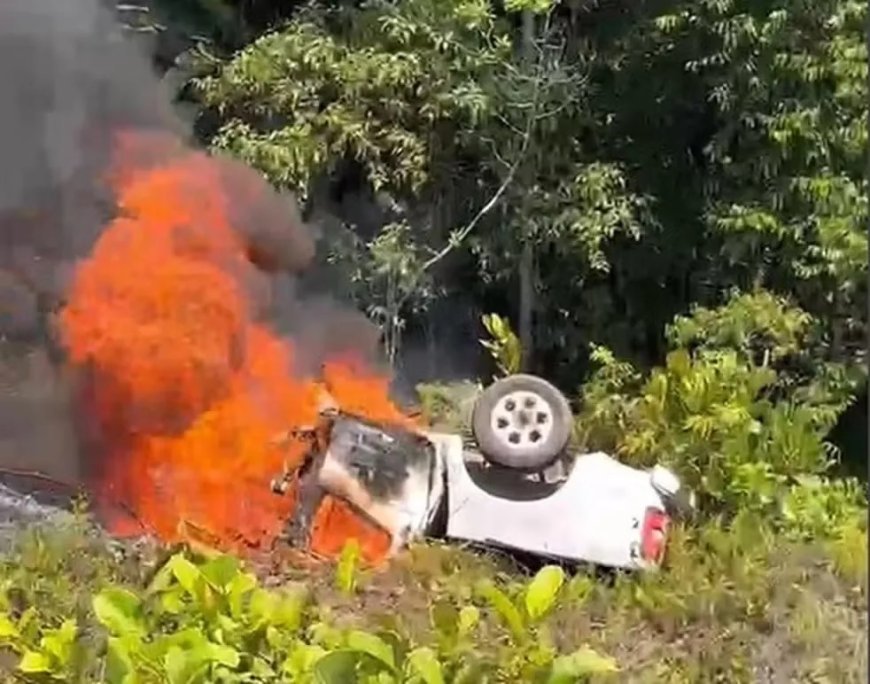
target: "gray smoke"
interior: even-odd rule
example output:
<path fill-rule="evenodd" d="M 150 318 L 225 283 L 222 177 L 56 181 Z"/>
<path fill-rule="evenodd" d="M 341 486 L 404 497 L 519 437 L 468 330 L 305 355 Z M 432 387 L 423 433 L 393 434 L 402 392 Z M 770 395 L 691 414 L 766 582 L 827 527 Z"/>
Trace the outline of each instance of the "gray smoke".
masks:
<path fill-rule="evenodd" d="M 95 0 L 1 0 L 0 5 L 0 315 L 0 467 L 35 468 L 66 478 L 79 477 L 75 426 L 70 416 L 69 384 L 63 376 L 62 354 L 53 327 L 53 313 L 60 307 L 77 260 L 87 256 L 114 209 L 113 198 L 104 180 L 115 131 L 129 127 L 169 132 L 183 138 L 184 131 L 171 112 L 170 98 L 151 68 L 147 56 L 124 35 L 112 12 Z M 235 219 L 247 239 L 252 264 L 251 288 L 262 296 L 258 309 L 285 328 L 304 347 L 302 357 L 307 368 L 317 367 L 325 354 L 349 348 L 371 359 L 378 339 L 363 316 L 319 301 L 309 306 L 295 295 L 293 276 L 305 268 L 314 257 L 314 241 L 301 220 L 293 199 L 276 194 L 255 172 L 229 160 L 215 160 L 234 200 Z"/>
<path fill-rule="evenodd" d="M 167 99 L 149 70 L 147 60 L 123 39 L 109 12 L 91 0 L 5 0 L 0 5 L 0 177 L 0 269 L 6 272 L 0 280 L 2 302 L 16 302 L 11 314 L 4 305 L 0 332 L 7 341 L 30 341 L 44 333 L 38 310 L 26 317 L 21 288 L 26 288 L 44 310 L 57 304 L 71 274 L 73 261 L 88 254 L 106 218 L 112 200 L 100 180 L 110 149 L 110 134 L 119 124 L 172 129 L 174 125 Z"/>

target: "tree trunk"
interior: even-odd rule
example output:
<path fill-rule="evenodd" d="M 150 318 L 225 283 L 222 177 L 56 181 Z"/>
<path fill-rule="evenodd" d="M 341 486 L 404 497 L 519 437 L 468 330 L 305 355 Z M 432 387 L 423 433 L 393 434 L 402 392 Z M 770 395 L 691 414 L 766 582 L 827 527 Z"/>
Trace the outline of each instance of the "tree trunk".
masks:
<path fill-rule="evenodd" d="M 521 369 L 526 372 L 530 369 L 534 354 L 534 338 L 533 323 L 535 303 L 534 280 L 535 259 L 533 238 L 526 227 L 528 223 L 524 221 L 521 228 L 522 236 L 522 249 L 519 270 L 519 336 L 522 350 Z M 531 10 L 524 10 L 522 17 L 522 58 L 526 68 L 530 69 L 534 58 L 535 18 Z M 533 180 L 530 175 L 534 168 L 529 164 L 524 164 L 524 172 L 521 177 L 521 181 L 527 188 Z"/>
<path fill-rule="evenodd" d="M 534 297 L 534 247 L 532 241 L 527 238 L 523 242 L 520 267 L 519 334 L 522 350 L 521 370 L 529 371 L 534 351 L 533 314 L 535 304 Z"/>

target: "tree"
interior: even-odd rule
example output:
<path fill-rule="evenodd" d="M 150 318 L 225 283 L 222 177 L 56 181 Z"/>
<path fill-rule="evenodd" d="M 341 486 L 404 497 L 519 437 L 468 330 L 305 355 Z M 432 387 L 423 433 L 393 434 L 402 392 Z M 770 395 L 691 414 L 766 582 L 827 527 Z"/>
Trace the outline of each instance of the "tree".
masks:
<path fill-rule="evenodd" d="M 369 227 L 346 219 L 348 229 L 328 258 L 344 266 L 358 286 L 355 299 L 383 326 L 388 355 L 394 359 L 404 316 L 422 308 L 434 294 L 431 270 L 466 240 L 476 249 L 482 268 L 498 280 L 520 270 L 512 254 L 516 244 L 556 245 L 563 235 L 571 245 L 560 254 L 576 272 L 605 266 L 601 243 L 618 231 L 636 232 L 631 199 L 611 204 L 611 195 L 625 191 L 618 168 L 586 161 L 570 143 L 556 156 L 550 138 L 570 135 L 580 111 L 582 75 L 575 65 L 565 65 L 557 35 L 543 27 L 525 61 L 511 58 L 516 51 L 509 25 L 497 19 L 488 3 L 476 1 L 455 4 L 416 0 L 398 4 L 372 2 L 358 9 L 306 10 L 286 26 L 258 39 L 200 85 L 206 103 L 218 111 L 223 123 L 212 144 L 261 169 L 276 185 L 297 191 L 315 212 L 329 206 L 329 190 L 352 177 L 380 201 L 382 220 Z M 516 180 L 537 178 L 533 189 Z"/>
<path fill-rule="evenodd" d="M 684 300 L 695 301 L 734 285 L 749 290 L 765 287 L 794 297 L 811 314 L 823 320 L 832 360 L 860 363 L 866 337 L 867 200 L 864 156 L 867 143 L 867 56 L 864 41 L 865 4 L 851 1 L 750 3 L 731 0 L 708 0 L 700 2 L 664 2 L 633 26 L 633 34 L 612 41 L 605 71 L 616 81 L 615 96 L 622 98 L 631 89 L 635 96 L 624 108 L 605 97 L 605 104 L 614 111 L 616 149 L 647 178 L 653 151 L 666 171 L 679 179 L 694 175 L 697 180 L 664 191 L 653 185 L 665 226 L 678 217 L 693 228 L 677 229 L 691 249 L 689 266 L 697 275 L 684 293 Z M 641 133 L 641 118 L 653 127 L 653 136 Z M 681 204 L 697 215 L 686 215 L 673 209 Z"/>
<path fill-rule="evenodd" d="M 787 3 L 783 0 L 661 0 L 640 5 L 531 2 L 510 2 L 498 9 L 485 1 L 377 0 L 357 6 L 312 5 L 298 10 L 226 61 L 209 61 L 210 75 L 197 82 L 207 111 L 218 123 L 210 144 L 259 168 L 275 185 L 299 192 L 313 216 L 334 215 L 338 220 L 324 222 L 323 257 L 349 285 L 349 296 L 382 326 L 388 357 L 397 359 L 407 328 L 427 319 L 430 304 L 462 291 L 479 311 L 495 311 L 518 321 L 524 349 L 534 349 L 533 368 L 573 388 L 586 371 L 589 343 L 604 344 L 644 368 L 659 362 L 668 351 L 665 327 L 676 316 L 698 311 L 696 340 L 716 338 L 718 324 L 738 311 L 770 312 L 786 301 L 810 322 L 793 362 L 825 368 L 831 385 L 849 384 L 862 363 L 866 326 L 866 183 L 862 178 L 866 145 L 867 75 L 862 29 L 867 9 L 855 0 Z"/>

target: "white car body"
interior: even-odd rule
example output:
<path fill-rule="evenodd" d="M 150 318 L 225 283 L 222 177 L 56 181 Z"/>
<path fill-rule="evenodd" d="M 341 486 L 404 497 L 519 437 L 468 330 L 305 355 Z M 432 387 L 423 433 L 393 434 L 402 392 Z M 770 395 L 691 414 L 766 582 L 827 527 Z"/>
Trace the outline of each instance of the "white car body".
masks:
<path fill-rule="evenodd" d="M 538 482 L 488 467 L 477 453 L 464 450 L 461 438 L 456 435 L 432 433 L 427 435 L 434 444 L 446 471 L 447 509 L 447 538 L 528 552 L 548 558 L 634 570 L 655 568 L 661 560 L 643 558 L 645 524 L 652 510 L 658 512 L 661 530 L 647 530 L 647 534 L 660 534 L 663 548 L 668 520 L 666 495 L 675 493 L 680 484 L 670 471 L 659 468 L 649 471 L 632 468 L 599 451 L 575 456 L 565 479 L 555 483 Z M 663 484 L 674 490 L 662 491 Z"/>
<path fill-rule="evenodd" d="M 435 432 L 417 433 L 392 429 L 343 416 L 331 428 L 331 440 L 320 456 L 309 480 L 317 490 L 339 496 L 391 535 L 391 555 L 411 540 L 432 536 L 525 552 L 551 559 L 631 570 L 655 569 L 662 562 L 671 511 L 676 510 L 680 483 L 674 474 L 659 466 L 648 471 L 630 467 L 601 452 L 567 456 L 543 473 L 531 474 L 490 464 L 476 449 L 466 449 L 460 435 Z M 319 496 L 314 496 L 300 517 L 302 530 L 309 524 Z"/>

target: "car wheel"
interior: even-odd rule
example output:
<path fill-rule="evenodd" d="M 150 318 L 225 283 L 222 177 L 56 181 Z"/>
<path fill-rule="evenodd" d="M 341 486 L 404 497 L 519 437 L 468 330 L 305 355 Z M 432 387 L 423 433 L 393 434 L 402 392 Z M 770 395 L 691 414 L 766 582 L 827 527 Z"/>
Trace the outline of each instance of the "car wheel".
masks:
<path fill-rule="evenodd" d="M 473 434 L 482 454 L 489 462 L 509 468 L 530 471 L 542 470 L 552 463 L 565 449 L 571 434 L 573 419 L 569 403 L 563 394 L 550 383 L 536 376 L 519 374 L 500 379 L 491 385 L 480 395 L 473 409 L 472 422 Z"/>

